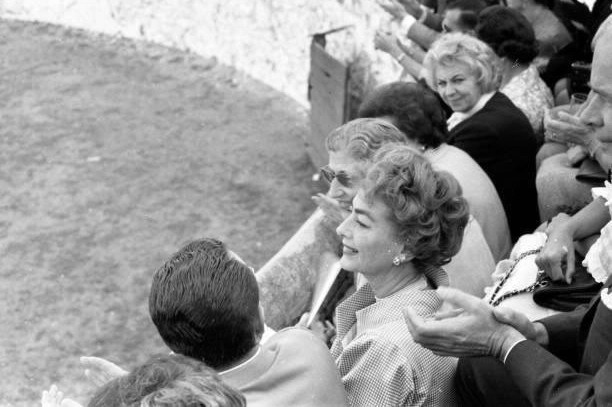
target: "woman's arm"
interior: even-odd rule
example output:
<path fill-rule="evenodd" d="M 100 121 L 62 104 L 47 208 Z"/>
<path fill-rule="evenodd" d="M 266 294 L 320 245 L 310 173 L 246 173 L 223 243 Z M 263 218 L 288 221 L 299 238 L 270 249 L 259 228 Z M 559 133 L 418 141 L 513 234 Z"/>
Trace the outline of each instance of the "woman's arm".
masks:
<path fill-rule="evenodd" d="M 574 262 L 575 258 L 574 249 L 574 240 L 580 240 L 599 232 L 610 220 L 610 214 L 603 198 L 598 198 L 571 217 L 565 214 L 557 215 L 551 222 L 546 231 L 548 238 L 541 252 L 536 258 L 536 264 L 542 269 L 554 280 L 565 280 L 569 284 L 575 271 Z"/>

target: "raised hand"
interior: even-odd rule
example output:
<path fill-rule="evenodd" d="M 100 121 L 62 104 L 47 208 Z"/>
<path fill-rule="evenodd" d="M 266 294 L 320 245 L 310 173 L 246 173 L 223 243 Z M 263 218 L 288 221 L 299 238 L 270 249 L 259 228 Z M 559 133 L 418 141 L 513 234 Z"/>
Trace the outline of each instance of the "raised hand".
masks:
<path fill-rule="evenodd" d="M 82 407 L 79 403 L 73 400 L 64 397 L 63 392 L 59 391 L 56 385 L 52 385 L 49 390 L 42 391 L 41 402 L 42 407 Z"/>
<path fill-rule="evenodd" d="M 396 58 L 403 53 L 398 44 L 397 38 L 391 33 L 380 30 L 376 32 L 374 39 L 374 43 L 375 49 L 380 50 L 389 54 L 393 57 Z"/>
<path fill-rule="evenodd" d="M 424 11 L 421 8 L 421 4 L 416 0 L 400 0 L 401 3 L 406 11 L 413 16 L 418 19 Z"/>
<path fill-rule="evenodd" d="M 380 6 L 382 8 L 394 18 L 398 20 L 402 20 L 408 13 L 402 4 L 396 0 L 378 0 L 378 3 Z"/>
<path fill-rule="evenodd" d="M 101 386 L 118 377 L 128 374 L 128 372 L 117 365 L 105 359 L 97 357 L 84 357 L 86 356 L 80 358 L 80 363 L 85 369 L 85 375 L 95 386 Z"/>

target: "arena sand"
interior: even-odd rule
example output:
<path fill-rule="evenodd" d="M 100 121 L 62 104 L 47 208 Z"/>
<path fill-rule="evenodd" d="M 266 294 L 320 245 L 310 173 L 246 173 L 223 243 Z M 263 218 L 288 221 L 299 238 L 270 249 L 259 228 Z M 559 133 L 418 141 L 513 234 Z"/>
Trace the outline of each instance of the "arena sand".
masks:
<path fill-rule="evenodd" d="M 54 383 L 74 398 L 84 403 L 94 389 L 84 377 L 77 358 L 82 355 L 102 356 L 130 368 L 157 352 L 167 352 L 148 316 L 147 299 L 152 272 L 174 251 L 189 240 L 204 236 L 219 237 L 257 269 L 272 255 L 315 208 L 310 199 L 317 186 L 310 181 L 314 170 L 305 152 L 303 139 L 308 133 L 306 113 L 294 101 L 239 72 L 208 59 L 159 46 L 96 35 L 43 24 L 0 20 L 1 83 L 0 88 L 0 406 L 33 406 L 43 390 Z"/>

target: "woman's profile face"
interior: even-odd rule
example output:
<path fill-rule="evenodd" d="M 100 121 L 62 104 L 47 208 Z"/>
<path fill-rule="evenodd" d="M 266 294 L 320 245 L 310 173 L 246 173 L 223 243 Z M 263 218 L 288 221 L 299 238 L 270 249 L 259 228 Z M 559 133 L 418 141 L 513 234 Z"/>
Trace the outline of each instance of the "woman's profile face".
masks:
<path fill-rule="evenodd" d="M 391 211 L 382 201 L 375 199 L 371 202 L 365 201 L 363 190 L 359 190 L 353 201 L 353 208 L 351 213 L 337 229 L 337 233 L 341 237 L 343 253 L 340 262 L 341 267 L 346 270 L 363 274 L 367 280 L 368 276 L 381 275 L 389 271 L 394 267 L 392 262 L 394 258 L 402 252 L 403 246 L 399 243 L 395 224 L 391 220 Z"/>
<path fill-rule="evenodd" d="M 333 178 L 330 182 L 329 196 L 337 200 L 343 208 L 350 210 L 351 205 L 354 198 L 365 177 L 368 165 L 368 163 L 354 159 L 346 150 L 334 151 L 329 152 L 329 163 L 325 170 L 333 173 Z"/>
<path fill-rule="evenodd" d="M 467 65 L 462 63 L 457 63 L 448 66 L 440 65 L 436 67 L 436 87 L 438 92 L 446 104 L 455 112 L 467 112 L 476 104 L 482 95 L 481 89 L 478 83 L 475 75 Z"/>

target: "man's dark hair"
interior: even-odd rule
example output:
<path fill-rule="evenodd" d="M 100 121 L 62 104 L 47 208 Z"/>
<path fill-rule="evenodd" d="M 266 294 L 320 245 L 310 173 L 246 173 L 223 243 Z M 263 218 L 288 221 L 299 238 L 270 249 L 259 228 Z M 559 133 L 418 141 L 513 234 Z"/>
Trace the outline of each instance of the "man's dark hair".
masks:
<path fill-rule="evenodd" d="M 510 61 L 525 64 L 531 63 L 538 54 L 538 45 L 533 28 L 529 22 L 519 11 L 503 6 L 491 6 L 482 11 L 479 17 L 476 29 L 476 36 L 491 47 L 500 58 L 505 57 Z"/>
<path fill-rule="evenodd" d="M 459 22 L 465 31 L 473 30 L 476 26 L 478 21 L 478 16 L 481 11 L 487 7 L 487 5 L 484 1 L 480 0 L 453 0 L 446 5 L 446 10 L 455 9 L 461 10 Z"/>
<path fill-rule="evenodd" d="M 448 132 L 445 113 L 435 94 L 427 87 L 419 83 L 395 82 L 378 87 L 366 96 L 358 111 L 358 118 L 381 118 L 387 116 L 393 119 L 393 124 L 411 140 L 415 140 L 425 147 L 436 148 L 448 138 Z"/>
<path fill-rule="evenodd" d="M 149 311 L 152 319 L 165 343 L 175 352 L 203 361 L 210 366 L 217 369 L 231 364 L 239 360 L 257 345 L 259 337 L 263 331 L 263 325 L 259 313 L 259 293 L 256 279 L 252 270 L 240 261 L 230 256 L 224 244 L 216 239 L 203 239 L 189 243 L 170 258 L 154 275 L 149 298 Z"/>

